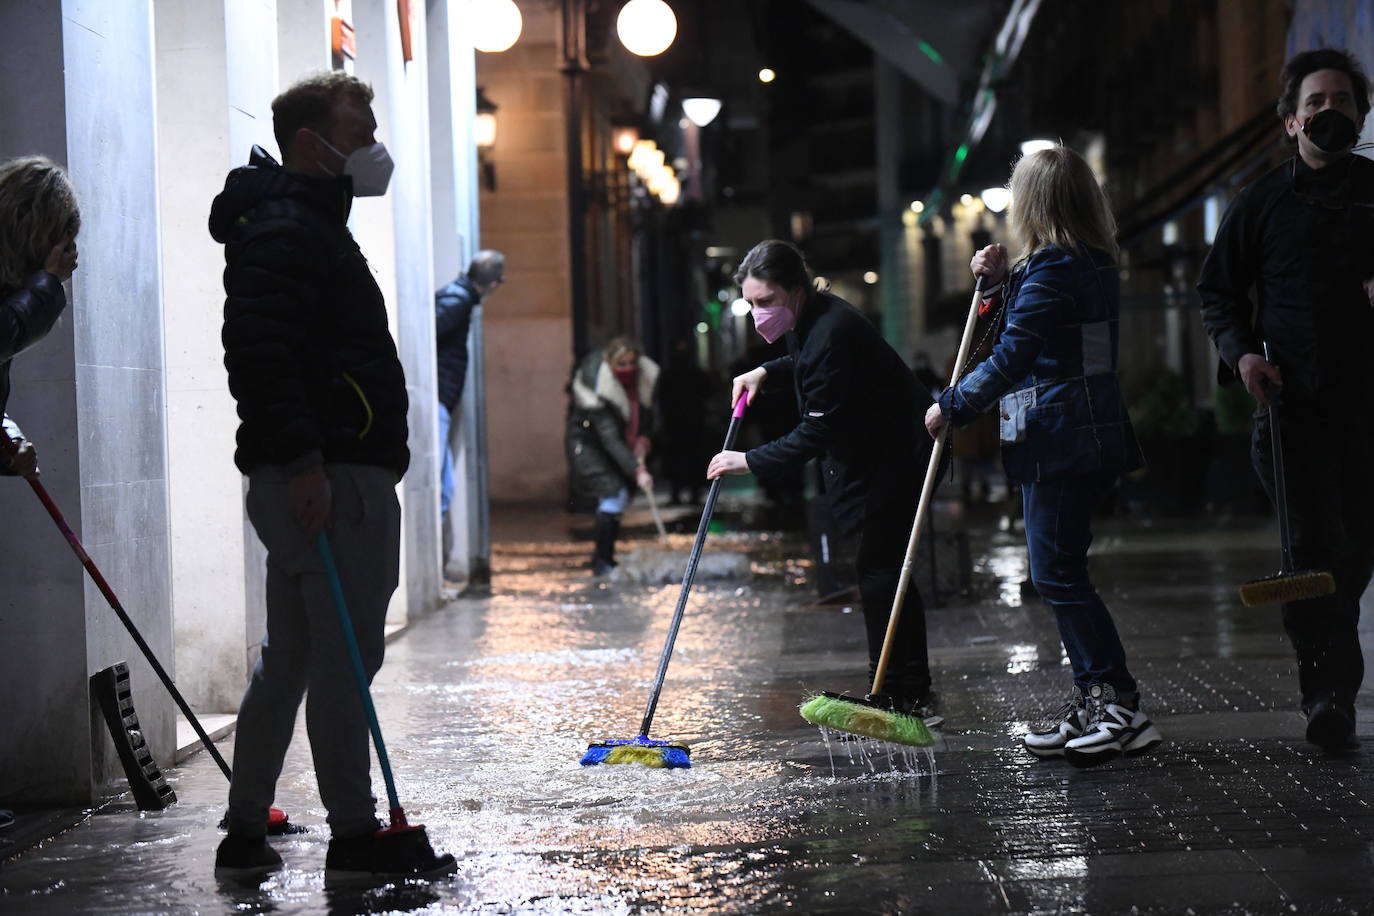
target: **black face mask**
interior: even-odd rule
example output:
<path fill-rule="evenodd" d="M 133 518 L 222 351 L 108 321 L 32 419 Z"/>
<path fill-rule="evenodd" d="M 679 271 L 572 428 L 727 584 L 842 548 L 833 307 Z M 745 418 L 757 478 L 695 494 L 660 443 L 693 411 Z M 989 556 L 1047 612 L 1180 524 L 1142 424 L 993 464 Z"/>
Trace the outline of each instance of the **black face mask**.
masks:
<path fill-rule="evenodd" d="M 1356 123 L 1347 116 L 1334 109 L 1326 109 L 1309 118 L 1302 130 L 1316 146 L 1325 152 L 1332 153 L 1342 152 L 1352 147 L 1358 138 L 1359 132 Z"/>

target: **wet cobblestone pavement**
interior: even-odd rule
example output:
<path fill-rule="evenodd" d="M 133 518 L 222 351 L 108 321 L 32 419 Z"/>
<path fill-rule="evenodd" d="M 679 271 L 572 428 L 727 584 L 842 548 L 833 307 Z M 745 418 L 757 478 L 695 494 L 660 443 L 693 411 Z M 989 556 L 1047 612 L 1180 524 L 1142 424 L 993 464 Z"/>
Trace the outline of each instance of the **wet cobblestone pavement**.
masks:
<path fill-rule="evenodd" d="M 260 886 L 217 883 L 211 875 L 225 782 L 203 753 L 169 772 L 181 802 L 167 811 L 139 815 L 126 798 L 88 815 L 77 827 L 0 866 L 0 910 L 7 914 L 422 912 L 525 913 L 1374 913 L 1374 828 L 1370 689 L 1360 695 L 1362 754 L 1329 759 L 1302 742 L 1292 658 L 1275 610 L 1242 608 L 1234 585 L 1273 571 L 1269 531 L 1186 524 L 1152 528 L 1124 520 L 1101 526 L 1092 568 L 1099 588 L 1112 607 L 1147 706 L 1167 740 L 1154 754 L 1082 771 L 1025 756 L 1016 739 L 1060 703 L 1069 678 L 1049 611 L 1019 595 L 1025 555 L 1013 534 L 973 533 L 974 589 L 928 612 L 933 666 L 946 720 L 931 764 L 918 754 L 915 767 L 882 752 L 852 759 L 853 745 L 828 747 L 795 711 L 805 689 L 863 690 L 862 625 L 856 608 L 814 605 L 802 544 L 772 534 L 714 535 L 709 547 L 747 554 L 751 576 L 695 588 L 654 729 L 692 744 L 693 770 L 653 771 L 634 766 L 582 768 L 576 762 L 589 739 L 634 736 L 677 588 L 596 582 L 581 567 L 588 547 L 568 540 L 566 516 L 499 520 L 493 595 L 459 600 L 394 641 L 374 689 L 404 805 L 436 845 L 459 856 L 459 873 L 445 882 L 326 886 L 322 871 L 327 838 L 302 728 L 291 748 L 277 803 L 312 832 L 275 841 L 287 867 Z M 1374 646 L 1374 609 L 1366 605 L 1364 646 Z M 685 551 L 691 537 L 674 534 L 673 547 Z"/>

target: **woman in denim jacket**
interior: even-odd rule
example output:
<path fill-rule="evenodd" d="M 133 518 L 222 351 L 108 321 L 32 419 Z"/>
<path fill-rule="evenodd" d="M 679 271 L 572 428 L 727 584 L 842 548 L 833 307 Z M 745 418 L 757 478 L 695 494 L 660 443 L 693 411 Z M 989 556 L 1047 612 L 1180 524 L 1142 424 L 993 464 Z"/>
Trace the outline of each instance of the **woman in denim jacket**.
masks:
<path fill-rule="evenodd" d="M 988 299 L 1006 298 L 992 355 L 945 392 L 927 414 L 926 425 L 933 436 L 946 422 L 963 427 L 982 412 L 1000 407 L 1003 458 L 1008 477 L 1021 484 L 1032 582 L 1054 612 L 1075 680 L 1068 699 L 1046 731 L 1025 735 L 1024 746 L 1037 757 L 1063 756 L 1076 765 L 1089 766 L 1120 754 L 1143 753 L 1160 742 L 1161 736 L 1140 708 L 1139 695 L 1110 613 L 1091 583 L 1086 569 L 1092 513 L 1122 473 L 1141 466 L 1140 451 L 1124 406 L 1117 376 L 1119 288 L 1115 223 L 1103 192 L 1085 161 L 1070 149 L 1060 146 L 1022 158 L 1012 173 L 1010 223 L 1025 247 L 1008 274 L 1006 249 L 994 244 L 975 254 L 971 267 L 993 287 Z"/>

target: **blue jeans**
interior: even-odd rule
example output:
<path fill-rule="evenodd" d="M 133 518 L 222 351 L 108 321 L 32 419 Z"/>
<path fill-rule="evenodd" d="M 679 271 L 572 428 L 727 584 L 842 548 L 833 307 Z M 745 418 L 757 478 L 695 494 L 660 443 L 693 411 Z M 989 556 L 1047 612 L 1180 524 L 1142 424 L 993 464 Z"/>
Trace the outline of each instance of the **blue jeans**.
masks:
<path fill-rule="evenodd" d="M 623 514 L 629 502 L 629 490 L 623 487 L 614 494 L 601 498 L 598 503 L 596 512 L 617 515 Z"/>
<path fill-rule="evenodd" d="M 449 441 L 452 418 L 449 410 L 443 403 L 439 403 L 437 412 L 438 418 L 438 442 L 442 457 L 440 474 L 441 494 L 441 517 L 447 517 L 455 490 L 453 456 Z"/>
<path fill-rule="evenodd" d="M 1091 514 L 1114 483 L 1116 474 L 1102 473 L 1022 485 L 1026 535 L 1032 581 L 1038 593 L 1055 613 L 1061 639 L 1071 664 L 1074 683 L 1085 690 L 1093 684 L 1110 684 L 1121 694 L 1136 692 L 1136 683 L 1127 669 L 1125 653 L 1110 613 L 1088 578 L 1087 553 L 1092 540 Z"/>

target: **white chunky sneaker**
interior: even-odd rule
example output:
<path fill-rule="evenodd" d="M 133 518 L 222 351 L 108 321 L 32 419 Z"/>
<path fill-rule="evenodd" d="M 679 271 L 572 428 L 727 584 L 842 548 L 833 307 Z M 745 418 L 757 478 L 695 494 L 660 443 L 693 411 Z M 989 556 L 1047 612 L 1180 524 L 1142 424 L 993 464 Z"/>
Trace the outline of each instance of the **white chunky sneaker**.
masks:
<path fill-rule="evenodd" d="M 1023 737 L 1023 744 L 1030 753 L 1040 758 L 1062 757 L 1067 743 L 1083 734 L 1088 724 L 1088 714 L 1082 692 L 1078 685 L 1073 685 L 1067 700 L 1051 719 L 1048 728 L 1042 731 L 1029 733 Z"/>
<path fill-rule="evenodd" d="M 1089 719 L 1088 726 L 1082 735 L 1068 741 L 1064 747 L 1064 756 L 1074 766 L 1089 767 L 1123 754 L 1129 756 L 1145 753 L 1161 743 L 1162 737 L 1149 718 L 1140 709 L 1134 709 L 1120 701 L 1116 691 L 1111 685 L 1098 684 L 1091 687 L 1086 698 Z"/>

